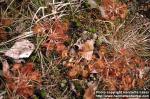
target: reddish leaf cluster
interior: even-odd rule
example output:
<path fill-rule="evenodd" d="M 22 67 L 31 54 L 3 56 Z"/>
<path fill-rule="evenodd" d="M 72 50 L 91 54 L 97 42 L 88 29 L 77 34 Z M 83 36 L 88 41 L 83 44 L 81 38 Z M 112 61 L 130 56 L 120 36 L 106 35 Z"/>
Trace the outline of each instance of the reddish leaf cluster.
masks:
<path fill-rule="evenodd" d="M 42 24 L 38 23 L 36 24 L 35 24 L 32 30 L 33 30 L 34 34 L 42 36 L 40 35 L 44 34 L 45 30 L 45 28 Z"/>
<path fill-rule="evenodd" d="M 19 63 L 15 63 L 10 71 L 9 68 L 7 64 L 8 63 L 3 63 L 3 72 L 7 82 L 6 83 L 7 87 L 11 93 L 26 97 L 32 96 L 34 91 L 34 86 L 35 88 L 36 84 L 40 84 L 41 82 L 41 76 L 39 72 L 34 70 L 33 68 L 34 64 L 32 63 L 27 63 L 23 65 L 24 64 Z"/>
<path fill-rule="evenodd" d="M 68 35 L 64 33 L 66 33 L 68 29 L 68 23 L 66 22 L 62 23 L 64 22 L 60 22 L 62 21 L 57 19 L 51 23 L 51 25 L 48 23 L 41 24 L 37 24 L 34 26 L 33 31 L 38 34 L 48 34 L 48 38 L 47 39 L 44 43 L 43 45 L 46 49 L 47 48 L 48 51 L 55 50 L 59 53 L 60 53 L 67 48 L 65 46 L 63 43 L 67 40 L 69 39 Z M 49 33 L 46 33 L 47 32 Z"/>
<path fill-rule="evenodd" d="M 109 90 L 129 90 L 140 84 L 138 83 L 139 79 L 144 80 L 146 79 L 144 77 L 142 78 L 139 77 L 139 70 L 142 70 L 146 64 L 142 59 L 135 55 L 127 53 L 127 51 L 125 55 L 121 53 L 114 55 L 110 52 L 106 53 L 100 58 L 95 61 L 94 64 L 89 65 L 89 68 L 90 72 L 94 72 L 93 71 L 99 74 L 105 82 L 106 83 Z M 108 49 L 107 47 L 103 47 L 103 45 L 100 49 L 101 56 L 102 54 L 104 49 L 104 48 Z M 143 86 L 144 85 L 139 85 L 141 86 Z M 101 50 L 102 48 L 103 50 Z"/>
<path fill-rule="evenodd" d="M 127 11 L 127 5 L 119 2 L 116 2 L 116 0 L 102 0 L 102 7 L 100 8 L 102 15 L 103 18 L 109 20 L 116 20 L 114 19 L 119 18 L 124 19 L 126 17 Z"/>
<path fill-rule="evenodd" d="M 71 78 L 75 78 L 79 76 L 80 75 L 85 78 L 87 78 L 89 74 L 89 70 L 83 66 L 82 67 L 82 63 L 75 62 L 71 62 L 67 64 L 66 63 L 66 67 L 68 67 L 70 69 L 68 73 L 68 76 Z"/>
<path fill-rule="evenodd" d="M 0 19 L 0 25 L 7 26 L 11 25 L 13 22 L 13 20 L 9 18 L 5 18 L 7 19 Z"/>
<path fill-rule="evenodd" d="M 130 54 L 126 49 L 122 49 L 121 51 L 117 53 L 113 50 L 111 49 L 110 51 L 109 46 L 103 45 L 101 45 L 99 50 L 99 54 L 100 58 L 94 57 L 94 55 L 93 54 L 92 60 L 85 60 L 85 59 L 81 61 L 81 60 L 72 59 L 72 61 L 67 63 L 65 66 L 69 68 L 68 76 L 71 78 L 77 78 L 79 75 L 83 77 L 83 78 L 87 78 L 88 77 L 90 73 L 95 73 L 101 76 L 106 85 L 108 90 L 130 90 L 136 86 L 140 86 L 140 87 L 144 86 L 144 82 L 147 78 L 146 76 L 140 77 L 140 72 L 145 68 L 146 62 L 136 55 L 134 54 Z M 77 61 L 74 61 L 75 60 Z"/>

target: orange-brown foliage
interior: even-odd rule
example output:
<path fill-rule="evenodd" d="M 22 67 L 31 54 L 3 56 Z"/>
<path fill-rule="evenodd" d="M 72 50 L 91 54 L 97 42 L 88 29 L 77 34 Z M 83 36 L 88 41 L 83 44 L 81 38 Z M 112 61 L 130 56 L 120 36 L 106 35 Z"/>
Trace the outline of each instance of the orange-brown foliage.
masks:
<path fill-rule="evenodd" d="M 34 86 L 35 88 L 36 84 L 40 84 L 41 82 L 41 76 L 39 72 L 34 70 L 34 68 L 33 70 L 34 64 L 32 63 L 28 63 L 24 64 L 24 65 L 20 63 L 15 63 L 17 64 L 14 64 L 11 70 L 11 71 L 7 69 L 8 70 L 3 71 L 4 73 L 4 75 L 7 81 L 6 84 L 7 87 L 11 93 L 26 97 L 32 96 L 34 92 Z M 8 66 L 6 66 L 7 64 L 4 64 L 5 66 L 3 66 L 3 68 L 5 68 Z M 36 82 L 38 83 L 35 83 Z"/>
<path fill-rule="evenodd" d="M 127 5 L 120 2 L 116 2 L 116 0 L 102 0 L 103 13 L 102 17 L 108 20 L 116 20 L 114 19 L 119 18 L 124 19 L 126 17 L 127 13 Z"/>
<path fill-rule="evenodd" d="M 33 28 L 34 33 L 37 35 L 41 35 L 43 34 L 48 35 L 48 39 L 47 37 L 46 41 L 44 41 L 43 46 L 44 47 L 48 50 L 47 51 L 55 50 L 59 53 L 60 53 L 64 52 L 62 51 L 66 49 L 65 45 L 63 43 L 69 39 L 69 36 L 66 34 L 65 33 L 67 32 L 68 28 L 69 27 L 68 22 L 62 22 L 61 20 L 57 19 L 56 20 L 51 22 L 52 23 L 47 23 L 49 22 L 35 24 L 35 26 Z"/>

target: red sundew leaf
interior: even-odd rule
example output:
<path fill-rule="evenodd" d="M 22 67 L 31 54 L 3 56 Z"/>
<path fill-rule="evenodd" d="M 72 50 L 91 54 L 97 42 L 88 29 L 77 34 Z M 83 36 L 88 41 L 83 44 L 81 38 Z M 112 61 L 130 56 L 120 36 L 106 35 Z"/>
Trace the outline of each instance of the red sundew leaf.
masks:
<path fill-rule="evenodd" d="M 139 87 L 143 87 L 144 85 L 144 80 L 139 78 L 138 80 L 137 78 L 137 86 Z"/>
<path fill-rule="evenodd" d="M 139 57 L 135 57 L 134 61 L 135 63 L 133 64 L 138 64 L 142 70 L 143 69 L 144 69 L 146 62 Z"/>
<path fill-rule="evenodd" d="M 50 34 L 49 36 L 49 40 L 53 40 L 58 42 L 62 42 L 68 39 L 68 36 L 65 34 L 58 34 L 54 32 L 55 33 Z M 59 32 L 58 31 L 58 33 L 59 33 Z"/>
<path fill-rule="evenodd" d="M 123 68 L 118 68 L 118 72 L 121 74 L 126 74 L 124 73 L 128 72 L 129 69 L 126 67 L 121 67 Z"/>
<path fill-rule="evenodd" d="M 99 55 L 103 57 L 107 52 L 108 54 L 107 47 L 108 46 L 103 45 L 102 45 L 99 50 Z"/>
<path fill-rule="evenodd" d="M 63 34 L 67 32 L 68 28 L 68 26 L 69 26 L 67 22 L 62 23 L 60 20 L 56 20 L 54 21 L 54 25 L 53 29 L 54 27 L 54 31 L 57 35 L 57 32 L 59 34 Z"/>
<path fill-rule="evenodd" d="M 43 34 L 45 29 L 42 25 L 43 24 L 38 23 L 36 24 L 35 24 L 32 30 L 33 30 L 33 33 L 37 34 L 41 34 L 39 35 Z"/>
<path fill-rule="evenodd" d="M 75 66 L 73 67 L 72 67 L 68 73 L 68 76 L 71 78 L 76 78 L 81 72 L 81 68 L 79 66 Z"/>
<path fill-rule="evenodd" d="M 33 73 L 33 68 L 34 64 L 32 63 L 26 63 L 21 69 L 21 73 L 26 75 L 27 74 L 31 73 L 32 71 Z"/>
<path fill-rule="evenodd" d="M 115 69 L 111 69 L 110 71 L 109 69 L 109 76 L 112 77 L 116 77 L 117 75 L 116 70 Z"/>
<path fill-rule="evenodd" d="M 64 65 L 70 69 L 68 73 L 68 76 L 73 79 L 79 76 L 79 75 L 85 78 L 87 78 L 88 77 L 90 72 L 89 71 L 87 68 L 82 67 L 82 65 L 81 64 L 77 62 L 78 63 L 74 62 L 72 63 L 66 63 L 68 64 Z"/>
<path fill-rule="evenodd" d="M 64 44 L 56 44 L 56 51 L 59 52 L 63 52 L 66 48 Z"/>
<path fill-rule="evenodd" d="M 133 87 L 132 82 L 133 84 L 133 80 L 129 75 L 125 75 L 127 76 L 122 77 L 121 86 L 122 90 L 129 90 Z"/>
<path fill-rule="evenodd" d="M 74 64 L 72 63 L 67 63 L 69 64 L 64 65 L 69 68 L 74 67 Z"/>
<path fill-rule="evenodd" d="M 34 81 L 38 81 L 36 82 L 41 83 L 41 74 L 38 73 L 40 72 L 34 71 L 29 74 L 29 78 Z"/>
<path fill-rule="evenodd" d="M 55 50 L 60 54 L 62 54 L 63 50 L 65 50 L 66 49 L 64 44 L 63 43 L 69 39 L 69 36 L 66 34 L 65 33 L 67 32 L 68 28 L 68 23 L 64 22 L 64 23 L 60 21 L 62 20 L 56 20 L 54 21 L 53 22 L 53 26 L 49 27 L 52 29 L 50 34 L 49 34 L 48 38 L 44 44 L 43 45 L 48 51 Z"/>
<path fill-rule="evenodd" d="M 23 81 L 19 83 L 18 84 L 18 88 L 16 85 L 17 90 L 16 88 L 16 93 L 25 97 L 28 97 L 33 95 L 33 92 L 34 90 L 32 85 L 28 85 L 27 82 L 23 82 Z"/>
<path fill-rule="evenodd" d="M 95 66 L 98 70 L 99 67 L 101 69 L 106 67 L 107 66 L 104 60 L 102 59 L 100 59 L 96 62 Z"/>
<path fill-rule="evenodd" d="M 55 44 L 53 43 L 47 42 L 43 44 L 43 47 L 46 47 L 47 50 L 50 51 L 54 50 L 55 46 Z"/>
<path fill-rule="evenodd" d="M 0 24 L 4 26 L 8 26 L 12 24 L 13 22 L 13 20 L 9 18 L 4 18 L 6 19 L 0 19 Z"/>
<path fill-rule="evenodd" d="M 127 5 L 119 2 L 116 2 L 116 0 L 102 0 L 102 6 L 100 8 L 102 15 L 103 18 L 109 20 L 114 20 L 119 17 L 119 18 L 124 19 L 126 17 L 127 13 Z"/>
<path fill-rule="evenodd" d="M 99 73 L 103 71 L 107 66 L 104 60 L 102 59 L 100 59 L 95 62 L 97 63 L 90 65 L 92 64 L 88 65 L 88 67 L 90 72 L 93 73 Z"/>
<path fill-rule="evenodd" d="M 13 66 L 14 71 L 15 70 L 19 70 L 22 66 L 22 64 L 20 63 L 15 63 Z"/>
<path fill-rule="evenodd" d="M 127 76 L 126 75 L 124 79 L 126 83 L 131 83 L 132 82 L 132 78 L 128 75 Z"/>
<path fill-rule="evenodd" d="M 103 5 L 107 7 L 109 7 L 109 5 L 111 5 L 116 1 L 114 0 L 102 0 Z"/>
<path fill-rule="evenodd" d="M 106 83 L 107 87 L 108 85 L 108 90 L 116 90 L 116 86 L 117 84 L 115 79 L 107 78 L 105 79 Z"/>
<path fill-rule="evenodd" d="M 63 23 L 59 20 L 55 20 L 54 23 L 53 28 L 52 32 L 53 31 L 49 36 L 49 40 L 55 40 L 61 42 L 62 42 L 68 39 L 68 35 L 64 34 L 67 32 L 68 28 L 68 27 L 66 23 Z"/>
<path fill-rule="evenodd" d="M 10 82 L 7 81 L 6 85 L 10 91 L 11 92 L 13 92 L 13 90 L 16 90 L 16 86 L 15 82 L 9 81 Z"/>
<path fill-rule="evenodd" d="M 119 11 L 118 12 L 119 15 L 121 19 L 125 19 L 125 18 L 127 14 L 127 5 L 125 4 L 120 4 L 122 3 L 118 4 Z"/>
<path fill-rule="evenodd" d="M 54 28 L 53 26 L 54 30 L 54 33 L 57 34 L 64 34 L 65 30 L 64 32 L 63 24 L 58 20 L 57 19 L 54 23 Z"/>
<path fill-rule="evenodd" d="M 125 48 L 121 48 L 123 49 L 119 49 L 121 50 L 119 51 L 122 56 L 123 54 L 123 56 L 127 54 L 127 50 Z"/>

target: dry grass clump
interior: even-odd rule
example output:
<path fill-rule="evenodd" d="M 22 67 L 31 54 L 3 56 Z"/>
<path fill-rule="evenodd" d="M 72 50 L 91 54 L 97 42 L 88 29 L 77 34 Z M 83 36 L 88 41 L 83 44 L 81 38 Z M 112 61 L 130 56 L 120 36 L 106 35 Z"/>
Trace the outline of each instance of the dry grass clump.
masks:
<path fill-rule="evenodd" d="M 150 34 L 149 36 L 150 30 L 150 23 L 148 18 L 147 21 L 143 18 L 139 16 L 135 16 L 135 18 L 131 21 L 133 22 L 128 23 L 121 27 L 119 31 L 115 37 L 110 41 L 112 44 L 112 45 L 116 51 L 120 51 L 121 49 L 125 49 L 131 52 L 135 52 L 139 55 L 144 56 L 150 56 L 149 49 L 150 51 L 150 44 L 149 46 L 150 40 Z"/>

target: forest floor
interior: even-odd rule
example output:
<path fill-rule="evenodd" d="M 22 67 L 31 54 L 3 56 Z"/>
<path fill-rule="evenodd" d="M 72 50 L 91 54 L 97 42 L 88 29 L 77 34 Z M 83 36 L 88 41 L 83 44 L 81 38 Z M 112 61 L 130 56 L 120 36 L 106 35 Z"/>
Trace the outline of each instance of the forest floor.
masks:
<path fill-rule="evenodd" d="M 97 91 L 102 92 L 111 91 L 136 91 L 140 93 L 141 90 L 146 92 L 150 90 L 150 13 L 150 0 L 0 0 L 0 99 L 94 99 L 99 95 L 94 92 Z"/>

